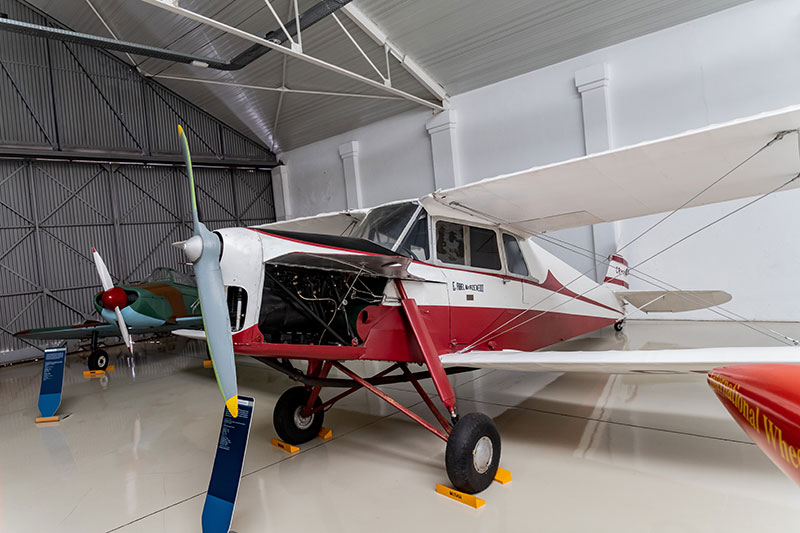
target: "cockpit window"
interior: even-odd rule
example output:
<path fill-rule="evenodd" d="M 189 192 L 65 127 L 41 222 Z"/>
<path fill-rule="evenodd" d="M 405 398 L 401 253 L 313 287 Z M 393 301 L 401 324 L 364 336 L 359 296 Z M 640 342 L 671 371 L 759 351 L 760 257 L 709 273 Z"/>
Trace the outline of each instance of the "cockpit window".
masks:
<path fill-rule="evenodd" d="M 513 236 L 503 232 L 503 243 L 509 272 L 524 276 L 528 276 L 529 272 L 517 239 Z"/>
<path fill-rule="evenodd" d="M 414 259 L 423 261 L 429 259 L 429 249 L 428 220 L 426 211 L 422 210 L 403 241 L 398 250 L 401 254 L 409 255 Z"/>
<path fill-rule="evenodd" d="M 440 261 L 447 263 L 454 264 L 465 265 L 465 240 L 464 235 L 465 229 L 464 225 L 444 221 L 440 221 L 436 223 L 437 243 L 437 255 Z"/>
<path fill-rule="evenodd" d="M 409 202 L 380 207 L 370 211 L 366 218 L 356 227 L 353 233 L 353 237 L 366 239 L 390 249 L 392 249 L 413 215 L 417 209 L 417 203 Z"/>
<path fill-rule="evenodd" d="M 497 236 L 494 230 L 470 226 L 439 220 L 436 224 L 436 249 L 438 259 L 445 263 L 463 265 L 492 270 L 498 270 L 502 268 L 497 241 Z"/>

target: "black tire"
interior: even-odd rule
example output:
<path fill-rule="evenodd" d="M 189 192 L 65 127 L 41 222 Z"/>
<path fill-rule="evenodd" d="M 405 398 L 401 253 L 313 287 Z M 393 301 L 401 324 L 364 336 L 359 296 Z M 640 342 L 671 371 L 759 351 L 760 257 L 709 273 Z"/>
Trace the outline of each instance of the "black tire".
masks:
<path fill-rule="evenodd" d="M 614 330 L 618 332 L 620 332 L 623 330 L 625 322 L 623 321 L 625 320 L 621 320 L 617 322 L 615 322 L 614 326 Z"/>
<path fill-rule="evenodd" d="M 447 474 L 452 484 L 457 490 L 471 494 L 483 491 L 491 484 L 496 474 L 499 464 L 501 449 L 501 442 L 499 433 L 492 419 L 481 413 L 469 413 L 459 419 L 449 436 L 447 444 L 445 460 Z"/>
<path fill-rule="evenodd" d="M 99 349 L 92 352 L 88 359 L 88 366 L 89 370 L 104 370 L 108 367 L 109 359 L 108 355 L 103 349 Z"/>
<path fill-rule="evenodd" d="M 300 386 L 289 389 L 282 394 L 275 406 L 273 413 L 273 423 L 276 431 L 281 439 L 287 443 L 297 445 L 309 442 L 317 436 L 322 426 L 324 417 L 324 411 L 320 410 L 306 418 L 301 417 L 301 413 L 309 398 L 309 391 L 304 387 Z M 323 404 L 318 396 L 314 404 L 315 409 Z"/>

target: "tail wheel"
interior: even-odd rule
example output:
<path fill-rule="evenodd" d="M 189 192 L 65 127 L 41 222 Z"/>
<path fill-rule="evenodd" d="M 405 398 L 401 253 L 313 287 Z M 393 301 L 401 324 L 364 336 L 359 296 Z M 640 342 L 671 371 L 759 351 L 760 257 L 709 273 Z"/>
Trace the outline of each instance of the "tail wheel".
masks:
<path fill-rule="evenodd" d="M 109 362 L 108 354 L 103 349 L 99 349 L 92 352 L 88 359 L 88 364 L 89 370 L 106 370 Z"/>
<path fill-rule="evenodd" d="M 311 393 L 304 387 L 300 386 L 289 389 L 282 394 L 275 406 L 273 413 L 273 421 L 275 429 L 281 439 L 290 444 L 302 444 L 311 440 L 317 436 L 322 426 L 324 417 L 324 411 L 319 410 L 306 417 L 302 414 Z M 314 408 L 320 407 L 322 403 L 318 396 L 314 404 Z"/>
<path fill-rule="evenodd" d="M 498 469 L 501 451 L 501 443 L 499 433 L 492 419 L 481 413 L 469 413 L 459 419 L 449 436 L 447 444 L 445 460 L 448 477 L 455 488 L 460 491 L 472 494 L 480 492 L 487 488 L 492 482 Z"/>
<path fill-rule="evenodd" d="M 621 320 L 617 322 L 615 322 L 614 326 L 614 330 L 618 332 L 622 331 L 624 327 L 625 323 L 625 320 Z"/>

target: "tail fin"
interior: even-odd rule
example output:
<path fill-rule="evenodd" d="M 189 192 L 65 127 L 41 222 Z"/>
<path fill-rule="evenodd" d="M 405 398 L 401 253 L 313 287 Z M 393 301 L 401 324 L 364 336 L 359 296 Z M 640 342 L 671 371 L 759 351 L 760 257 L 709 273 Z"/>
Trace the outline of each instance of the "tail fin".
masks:
<path fill-rule="evenodd" d="M 610 284 L 618 286 L 620 288 L 629 289 L 628 276 L 629 270 L 627 261 L 621 256 L 616 254 L 610 255 L 609 266 L 604 281 L 605 284 Z"/>

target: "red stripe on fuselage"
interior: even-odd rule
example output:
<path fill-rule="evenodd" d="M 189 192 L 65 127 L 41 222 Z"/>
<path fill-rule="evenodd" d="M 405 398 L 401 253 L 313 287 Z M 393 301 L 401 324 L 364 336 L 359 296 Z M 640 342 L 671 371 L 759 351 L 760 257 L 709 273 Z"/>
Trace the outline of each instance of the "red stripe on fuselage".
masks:
<path fill-rule="evenodd" d="M 574 315 L 564 313 L 476 307 L 420 306 L 423 318 L 431 334 L 438 355 L 451 353 L 466 346 L 502 325 L 498 330 L 475 346 L 474 350 L 498 350 L 509 349 L 532 351 L 614 324 L 617 319 Z M 256 325 L 233 336 L 234 350 L 238 354 L 260 357 L 317 360 L 366 360 L 422 362 L 422 357 L 399 306 L 370 306 L 365 309 L 370 317 L 366 324 L 358 320 L 358 334 L 366 341 L 360 346 L 305 345 L 265 343 Z M 448 331 L 452 312 L 456 320 L 452 321 L 452 331 Z"/>

